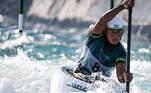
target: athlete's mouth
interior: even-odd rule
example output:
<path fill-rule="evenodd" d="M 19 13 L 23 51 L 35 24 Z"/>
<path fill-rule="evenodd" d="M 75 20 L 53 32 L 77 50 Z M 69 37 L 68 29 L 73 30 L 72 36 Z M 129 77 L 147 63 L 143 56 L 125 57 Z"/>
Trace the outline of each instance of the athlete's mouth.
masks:
<path fill-rule="evenodd" d="M 119 42 L 119 40 L 117 39 L 112 39 L 112 42 L 115 43 Z"/>

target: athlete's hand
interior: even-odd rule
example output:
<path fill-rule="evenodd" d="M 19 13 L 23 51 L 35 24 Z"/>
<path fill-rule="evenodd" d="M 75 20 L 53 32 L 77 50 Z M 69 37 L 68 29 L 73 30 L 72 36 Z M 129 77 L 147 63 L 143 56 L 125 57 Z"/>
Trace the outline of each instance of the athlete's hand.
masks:
<path fill-rule="evenodd" d="M 127 72 L 123 73 L 124 78 L 124 82 L 131 82 L 133 78 L 133 74 L 131 73 L 125 73 Z"/>
<path fill-rule="evenodd" d="M 135 3 L 135 0 L 124 0 L 122 3 L 124 7 L 124 8 L 129 9 L 130 7 L 134 7 Z"/>
<path fill-rule="evenodd" d="M 133 78 L 133 74 L 131 73 L 127 73 L 126 70 L 126 64 L 123 62 L 118 62 L 116 65 L 116 67 L 117 77 L 120 83 L 131 82 Z"/>
<path fill-rule="evenodd" d="M 120 83 L 131 82 L 133 78 L 133 74 L 132 73 L 128 73 L 124 72 L 124 73 L 118 76 L 118 79 Z"/>

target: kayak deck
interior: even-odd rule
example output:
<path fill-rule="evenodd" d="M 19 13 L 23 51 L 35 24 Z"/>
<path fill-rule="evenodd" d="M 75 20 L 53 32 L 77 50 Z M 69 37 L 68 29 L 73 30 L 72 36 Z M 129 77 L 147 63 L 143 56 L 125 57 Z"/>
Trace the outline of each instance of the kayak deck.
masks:
<path fill-rule="evenodd" d="M 104 77 L 97 75 L 96 76 L 90 75 L 86 75 L 79 73 L 74 73 L 73 69 L 71 68 L 66 67 L 62 67 L 62 71 L 65 73 L 70 75 L 75 78 L 85 82 L 90 83 L 90 84 L 95 82 L 98 81 L 102 81 L 107 83 L 107 79 L 104 78 Z"/>

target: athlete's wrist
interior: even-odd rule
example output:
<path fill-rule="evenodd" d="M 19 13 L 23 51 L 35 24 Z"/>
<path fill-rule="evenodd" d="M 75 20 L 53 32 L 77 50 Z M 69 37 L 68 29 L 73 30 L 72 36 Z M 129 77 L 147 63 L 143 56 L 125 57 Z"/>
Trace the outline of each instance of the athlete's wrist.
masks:
<path fill-rule="evenodd" d="M 122 10 L 126 9 L 123 3 L 122 3 L 118 6 L 120 10 Z"/>

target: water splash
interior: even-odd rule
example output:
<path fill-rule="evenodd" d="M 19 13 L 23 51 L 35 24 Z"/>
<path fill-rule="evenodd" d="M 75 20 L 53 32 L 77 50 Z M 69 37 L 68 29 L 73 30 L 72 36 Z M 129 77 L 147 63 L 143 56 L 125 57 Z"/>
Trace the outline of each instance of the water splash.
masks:
<path fill-rule="evenodd" d="M 52 78 L 52 74 L 59 68 L 65 65 L 70 66 L 76 66 L 77 64 L 76 62 L 80 56 L 81 49 L 82 43 L 85 40 L 87 31 L 86 30 L 82 30 L 82 34 L 78 29 L 73 29 L 69 30 L 69 32 L 65 29 L 66 30 L 61 30 L 59 34 L 53 31 L 26 30 L 22 35 L 16 34 L 18 33 L 13 32 L 14 27 L 10 28 L 12 29 L 6 28 L 8 29 L 3 29 L 0 34 L 0 77 L 1 81 L 0 85 L 1 93 L 11 93 L 11 91 L 17 93 L 49 93 L 50 87 L 50 83 Z M 132 47 L 132 51 L 131 72 L 134 74 L 134 78 L 131 84 L 131 88 L 130 89 L 132 93 L 148 93 L 150 92 L 151 74 L 150 67 L 151 69 L 151 61 L 146 58 L 146 56 L 150 57 L 151 52 L 150 54 L 151 49 L 150 44 L 146 44 L 144 40 L 142 47 L 142 42 L 137 42 L 136 46 Z M 104 93 L 121 93 L 125 88 L 125 84 L 119 84 L 121 85 L 116 87 L 112 86 L 113 85 L 118 85 L 113 81 L 111 85 L 108 85 L 104 84 L 101 82 L 97 82 L 104 87 L 99 88 L 95 91 L 91 92 L 90 91 L 87 93 L 100 93 L 100 91 L 104 91 Z M 118 82 L 116 76 L 115 72 L 114 71 L 112 78 L 117 82 Z M 146 54 L 143 57 L 142 54 Z M 126 43 L 124 43 L 125 45 L 126 47 Z M 142 57 L 142 59 L 139 58 Z M 59 31 L 58 29 L 57 32 Z"/>

